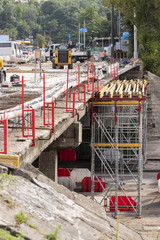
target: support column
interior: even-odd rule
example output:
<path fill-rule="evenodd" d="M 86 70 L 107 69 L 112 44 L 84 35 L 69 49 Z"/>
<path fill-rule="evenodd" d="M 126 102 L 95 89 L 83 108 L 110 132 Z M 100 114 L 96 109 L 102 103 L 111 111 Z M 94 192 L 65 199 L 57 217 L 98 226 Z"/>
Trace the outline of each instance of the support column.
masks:
<path fill-rule="evenodd" d="M 45 149 L 47 150 L 43 151 L 39 157 L 39 170 L 49 178 L 56 182 L 57 184 L 57 173 L 58 163 L 58 159 L 57 150 L 53 149 L 49 150 L 50 149 Z"/>

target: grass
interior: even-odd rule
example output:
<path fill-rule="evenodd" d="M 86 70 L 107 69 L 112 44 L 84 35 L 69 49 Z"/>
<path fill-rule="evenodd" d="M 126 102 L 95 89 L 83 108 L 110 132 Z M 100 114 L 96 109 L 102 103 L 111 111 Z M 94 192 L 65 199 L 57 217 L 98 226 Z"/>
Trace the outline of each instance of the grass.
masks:
<path fill-rule="evenodd" d="M 12 236 L 10 232 L 6 230 L 2 229 L 0 229 L 0 239 L 3 240 L 25 240 L 21 235 L 17 234 L 16 236 Z"/>
<path fill-rule="evenodd" d="M 29 219 L 28 215 L 27 217 L 22 211 L 18 213 L 18 215 L 17 213 L 15 217 L 17 224 L 27 223 Z"/>
<path fill-rule="evenodd" d="M 9 187 L 12 183 L 16 181 L 16 177 L 13 176 L 13 175 L 5 173 L 0 173 L 0 189 L 3 189 L 4 186 Z"/>
<path fill-rule="evenodd" d="M 4 201 L 7 205 L 9 208 L 13 209 L 15 207 L 15 203 L 8 199 L 4 199 Z"/>
<path fill-rule="evenodd" d="M 61 225 L 58 225 L 53 234 L 52 233 L 48 234 L 45 234 L 45 238 L 49 240 L 58 240 L 58 232 L 61 227 Z"/>
<path fill-rule="evenodd" d="M 117 224 L 116 231 L 115 240 L 119 240 L 119 220 L 117 220 Z"/>
<path fill-rule="evenodd" d="M 36 230 L 38 230 L 38 229 L 34 224 L 27 222 L 27 225 L 32 228 Z"/>
<path fill-rule="evenodd" d="M 18 225 L 19 225 L 23 223 L 27 224 L 28 226 L 36 230 L 38 230 L 38 228 L 33 224 L 29 222 L 28 223 L 29 217 L 26 215 L 21 211 L 22 212 L 20 212 L 17 214 L 16 214 L 15 218 Z"/>

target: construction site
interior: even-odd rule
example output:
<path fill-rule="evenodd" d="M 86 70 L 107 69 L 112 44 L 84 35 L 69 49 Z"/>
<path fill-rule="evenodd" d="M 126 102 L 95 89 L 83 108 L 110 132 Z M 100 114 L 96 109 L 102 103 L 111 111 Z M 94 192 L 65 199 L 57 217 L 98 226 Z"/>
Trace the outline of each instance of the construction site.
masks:
<path fill-rule="evenodd" d="M 71 240 L 76 239 L 81 240 L 100 239 L 160 239 L 158 218 L 160 198 L 158 185 L 159 181 L 158 174 L 160 168 L 158 144 L 159 140 L 158 107 L 154 102 L 158 97 L 154 91 L 157 85 L 156 76 L 149 73 L 143 74 L 143 64 L 139 61 L 131 61 L 128 65 L 124 65 L 110 57 L 110 63 L 91 61 L 83 63 L 75 63 L 72 69 L 51 69 L 51 62 L 43 63 L 40 70 L 38 63 L 36 70 L 33 63 L 6 67 L 6 81 L 1 84 L 0 91 L 0 109 L 1 121 L 0 135 L 1 147 L 0 152 L 1 172 L 11 171 L 13 175 L 24 177 L 30 171 L 34 174 L 41 174 L 55 182 L 54 188 L 72 198 L 71 194 L 82 195 L 83 202 L 88 201 L 87 209 L 94 215 L 94 209 L 103 209 L 103 216 L 113 220 L 114 230 L 107 235 L 105 228 L 91 226 L 99 232 L 87 233 L 87 228 L 78 223 L 74 228 L 78 231 L 77 235 L 69 230 L 59 219 L 54 226 L 61 224 L 60 235 L 60 240 L 66 239 Z M 25 239 L 45 239 L 40 230 L 27 234 Z M 74 220 L 69 219 L 72 211 L 76 211 L 73 204 L 66 220 L 73 225 Z M 1 226 L 6 227 L 9 220 L 4 218 L 1 222 Z M 12 231 L 20 232 L 16 227 L 9 226 L 7 230 Z M 33 210 L 26 204 L 29 214 L 33 214 Z M 2 190 L 2 198 L 6 198 L 6 190 Z M 123 224 L 131 229 L 122 231 Z M 21 225 L 21 230 L 26 231 L 25 227 Z M 119 234 L 119 238 L 115 238 L 117 231 Z M 35 183 L 37 177 L 29 176 L 34 178 Z M 26 181 L 20 178 L 20 182 Z M 15 193 L 13 193 L 14 199 L 16 199 Z M 45 225 L 45 231 L 49 231 Z M 13 190 L 11 186 L 9 191 Z"/>

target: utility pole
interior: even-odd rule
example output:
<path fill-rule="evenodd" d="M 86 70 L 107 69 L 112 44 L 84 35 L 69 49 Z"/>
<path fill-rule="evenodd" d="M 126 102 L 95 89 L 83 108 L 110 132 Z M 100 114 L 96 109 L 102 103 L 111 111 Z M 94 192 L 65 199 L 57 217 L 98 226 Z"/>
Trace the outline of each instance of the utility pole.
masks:
<path fill-rule="evenodd" d="M 80 44 L 80 24 L 79 22 L 78 31 L 79 31 L 78 34 L 78 44 Z"/>
<path fill-rule="evenodd" d="M 121 16 L 120 11 L 120 7 L 118 13 L 119 11 L 119 18 L 118 16 L 119 20 L 118 24 L 119 23 L 118 27 L 119 37 L 120 49 L 121 51 L 121 21 L 120 18 L 121 18 L 120 14 Z"/>
<path fill-rule="evenodd" d="M 78 49 L 80 49 L 80 21 L 78 24 L 78 36 L 77 37 Z"/>
<path fill-rule="evenodd" d="M 114 57 L 114 6 L 112 3 L 111 16 L 111 57 Z"/>
<path fill-rule="evenodd" d="M 85 49 L 85 18 L 84 20 L 84 51 Z"/>
<path fill-rule="evenodd" d="M 134 25 L 134 59 L 138 59 L 138 55 L 137 46 L 137 28 L 135 24 Z M 136 12 L 134 8 L 134 21 L 136 17 Z"/>

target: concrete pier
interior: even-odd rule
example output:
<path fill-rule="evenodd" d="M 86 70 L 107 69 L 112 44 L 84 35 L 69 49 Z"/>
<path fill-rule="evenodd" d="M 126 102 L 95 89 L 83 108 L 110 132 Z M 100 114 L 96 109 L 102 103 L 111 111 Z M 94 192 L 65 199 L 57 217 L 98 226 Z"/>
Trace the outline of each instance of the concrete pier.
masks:
<path fill-rule="evenodd" d="M 43 173 L 49 178 L 56 182 L 57 184 L 57 171 L 58 161 L 58 157 L 57 150 L 56 149 L 52 149 L 48 148 L 46 149 L 40 154 L 39 159 L 39 170 Z"/>

